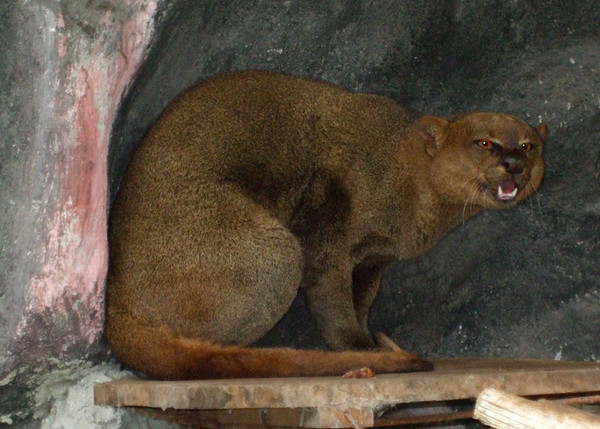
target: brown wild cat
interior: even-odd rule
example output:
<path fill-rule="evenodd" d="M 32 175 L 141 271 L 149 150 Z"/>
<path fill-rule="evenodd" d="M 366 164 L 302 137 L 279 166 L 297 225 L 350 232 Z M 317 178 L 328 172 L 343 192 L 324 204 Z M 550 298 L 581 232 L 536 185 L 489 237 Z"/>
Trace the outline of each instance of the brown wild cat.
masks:
<path fill-rule="evenodd" d="M 251 71 L 214 76 L 184 92 L 163 114 L 142 141 L 123 180 L 111 217 L 106 336 L 113 351 L 123 362 L 154 377 L 165 379 L 286 376 L 340 374 L 364 365 L 376 372 L 429 370 L 432 365 L 407 352 L 373 350 L 376 346 L 367 328 L 368 311 L 377 292 L 382 272 L 393 260 L 417 257 L 433 247 L 446 233 L 480 210 L 510 208 L 539 188 L 544 169 L 542 146 L 548 130 L 543 124 L 533 128 L 514 116 L 498 113 L 472 113 L 446 118 L 426 116 L 415 120 L 397 103 L 381 96 L 351 93 L 322 82 L 267 72 Z M 246 348 L 275 325 L 287 310 L 301 287 L 326 342 L 334 351 Z"/>

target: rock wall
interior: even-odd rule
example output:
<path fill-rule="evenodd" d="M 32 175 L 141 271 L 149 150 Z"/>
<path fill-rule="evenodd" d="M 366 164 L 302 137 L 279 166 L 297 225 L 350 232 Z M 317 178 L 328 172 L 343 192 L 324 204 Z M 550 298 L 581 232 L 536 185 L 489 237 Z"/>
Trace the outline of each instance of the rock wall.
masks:
<path fill-rule="evenodd" d="M 0 127 L 2 134 L 0 149 L 0 198 L 2 211 L 0 249 L 0 423 L 12 423 L 33 416 L 36 403 L 46 401 L 31 394 L 45 383 L 55 384 L 57 377 L 50 374 L 54 369 L 64 376 L 66 367 L 76 373 L 87 360 L 98 360 L 106 351 L 101 342 L 103 328 L 104 286 L 107 263 L 106 225 L 107 213 L 107 156 L 112 125 L 123 95 L 129 87 L 145 56 L 154 31 L 157 2 L 150 0 L 125 0 L 116 2 L 40 1 L 4 2 L 0 3 L 1 88 Z"/>
<path fill-rule="evenodd" d="M 262 68 L 322 79 L 350 89 L 387 95 L 422 113 L 443 114 L 469 110 L 499 110 L 518 114 L 533 123 L 546 122 L 552 131 L 546 146 L 547 173 L 542 189 L 530 200 L 508 212 L 485 212 L 458 228 L 434 250 L 422 258 L 398 263 L 387 274 L 371 318 L 372 329 L 385 331 L 402 345 L 425 355 L 492 355 L 595 360 L 600 356 L 600 236 L 600 28 L 600 1 L 562 2 L 557 0 L 501 2 L 453 1 L 309 1 L 123 0 L 118 1 L 34 0 L 0 3 L 0 130 L 0 378 L 0 423 L 31 422 L 49 427 L 69 427 L 83 412 L 94 427 L 127 426 L 136 418 L 128 414 L 104 415 L 89 404 L 73 409 L 73 401 L 98 378 L 117 377 L 119 372 L 101 339 L 106 261 L 106 214 L 128 161 L 144 131 L 176 95 L 197 80 L 229 69 Z M 314 347 L 323 346 L 300 296 L 289 314 L 261 343 Z"/>

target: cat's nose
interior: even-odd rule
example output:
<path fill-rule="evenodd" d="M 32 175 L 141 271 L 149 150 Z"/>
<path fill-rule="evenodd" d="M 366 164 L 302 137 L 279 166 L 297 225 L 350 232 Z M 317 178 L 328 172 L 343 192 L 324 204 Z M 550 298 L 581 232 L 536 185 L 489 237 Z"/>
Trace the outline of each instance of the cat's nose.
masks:
<path fill-rule="evenodd" d="M 508 173 L 515 174 L 519 174 L 523 172 L 525 166 L 525 162 L 522 158 L 511 155 L 506 155 L 501 158 L 501 163 Z"/>

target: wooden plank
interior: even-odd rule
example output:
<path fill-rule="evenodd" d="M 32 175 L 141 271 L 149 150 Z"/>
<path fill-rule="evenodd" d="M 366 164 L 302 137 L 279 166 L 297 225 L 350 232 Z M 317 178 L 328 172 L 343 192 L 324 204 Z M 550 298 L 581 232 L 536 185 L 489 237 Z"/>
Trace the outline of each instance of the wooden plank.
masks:
<path fill-rule="evenodd" d="M 154 408 L 135 408 L 139 413 L 163 420 L 172 423 L 176 423 L 188 427 L 211 428 L 224 428 L 228 427 L 245 428 L 267 428 L 280 427 L 299 428 L 306 427 L 305 423 L 313 410 L 309 409 L 247 409 L 225 410 L 174 410 L 172 409 L 162 410 Z"/>
<path fill-rule="evenodd" d="M 485 387 L 495 387 L 522 396 L 562 394 L 586 392 L 600 392 L 600 364 L 557 361 L 488 359 L 439 359 L 434 362 L 436 370 L 425 373 L 386 374 L 366 379 L 348 379 L 334 377 L 186 381 L 118 380 L 95 385 L 95 404 L 102 405 L 184 409 L 305 408 L 319 409 L 324 406 L 339 409 L 377 409 L 384 405 L 414 402 L 443 401 L 476 398 Z"/>
<path fill-rule="evenodd" d="M 142 413 L 159 419 L 192 427 L 213 428 L 233 427 L 264 428 L 282 427 L 295 428 L 341 428 L 372 427 L 374 423 L 373 411 L 369 409 L 347 409 L 343 410 L 324 407 L 319 409 L 308 408 L 284 409 L 247 409 L 225 410 L 162 410 L 147 408 L 137 410 Z"/>
<path fill-rule="evenodd" d="M 334 407 L 325 407 L 315 408 L 313 414 L 305 421 L 304 425 L 298 427 L 323 428 L 355 428 L 372 427 L 374 424 L 374 413 L 372 409 L 368 408 L 346 408 L 342 409 Z"/>
<path fill-rule="evenodd" d="M 474 417 L 492 428 L 505 429 L 600 429 L 600 417 L 576 409 L 567 405 L 552 403 L 548 401 L 532 401 L 496 389 L 488 388 L 483 391 L 477 400 L 474 412 Z"/>
<path fill-rule="evenodd" d="M 307 408 L 299 409 L 263 409 L 211 410 L 175 410 L 171 409 L 163 410 L 152 408 L 135 408 L 138 412 L 170 422 L 192 427 L 211 428 L 239 427 L 258 428 L 272 428 L 276 427 L 293 428 L 325 428 L 388 427 L 392 426 L 434 424 L 468 419 L 472 418 L 472 405 L 470 411 L 464 411 L 440 413 L 434 407 L 432 411 L 426 407 L 417 406 L 413 409 L 414 415 L 399 417 L 375 419 L 373 410 L 339 409 L 311 409 Z M 427 415 L 423 412 L 432 412 Z"/>

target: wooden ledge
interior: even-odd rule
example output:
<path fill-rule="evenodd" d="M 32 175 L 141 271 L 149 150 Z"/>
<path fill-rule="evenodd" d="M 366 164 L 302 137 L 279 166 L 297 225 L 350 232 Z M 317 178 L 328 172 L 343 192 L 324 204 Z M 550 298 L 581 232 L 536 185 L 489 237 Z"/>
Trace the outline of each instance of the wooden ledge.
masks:
<path fill-rule="evenodd" d="M 96 405 L 136 407 L 161 410 L 189 410 L 179 415 L 194 415 L 205 424 L 207 418 L 222 425 L 243 423 L 252 426 L 339 427 L 366 427 L 380 425 L 377 419 L 378 411 L 400 404 L 412 405 L 421 410 L 432 407 L 436 402 L 474 400 L 484 388 L 493 387 L 520 396 L 573 397 L 584 403 L 599 402 L 597 394 L 600 390 L 600 363 L 530 360 L 456 358 L 434 360 L 435 371 L 420 373 L 384 374 L 362 379 L 345 379 L 341 377 L 323 377 L 186 381 L 161 381 L 134 379 L 116 380 L 95 385 L 94 392 Z M 449 412 L 450 415 L 466 417 L 468 413 Z"/>

